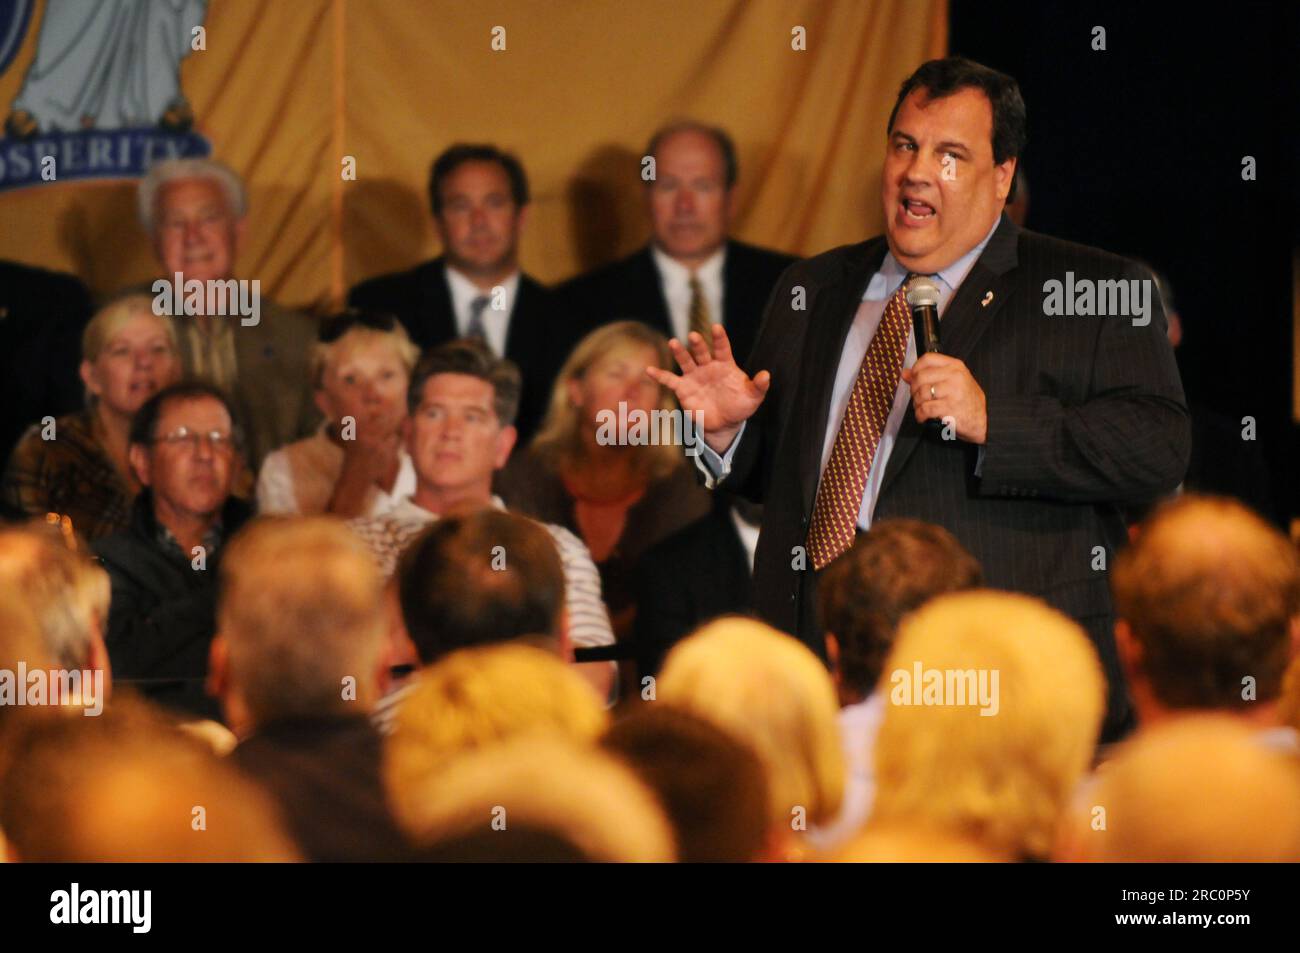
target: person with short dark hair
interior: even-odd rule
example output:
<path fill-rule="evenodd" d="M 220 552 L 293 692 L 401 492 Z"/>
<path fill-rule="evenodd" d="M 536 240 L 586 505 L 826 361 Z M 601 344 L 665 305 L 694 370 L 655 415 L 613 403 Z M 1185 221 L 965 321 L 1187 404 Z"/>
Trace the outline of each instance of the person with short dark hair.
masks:
<path fill-rule="evenodd" d="M 550 292 L 520 269 L 518 247 L 530 200 L 527 178 L 519 159 L 493 145 L 457 143 L 434 159 L 429 180 L 430 208 L 444 254 L 409 270 L 371 278 L 350 289 L 347 302 L 352 306 L 396 315 L 418 347 L 426 350 L 459 337 L 474 337 L 483 341 L 495 355 L 509 357 L 523 372 L 523 391 L 517 425 L 525 442 L 541 418 L 554 372 L 564 354 L 554 352 L 555 338 L 551 328 Z"/>
<path fill-rule="evenodd" d="M 817 589 L 824 569 L 851 546 L 856 532 L 885 517 L 910 517 L 945 527 L 980 562 L 988 585 L 1042 598 L 1081 623 L 1092 636 L 1108 678 L 1107 740 L 1131 729 L 1132 714 L 1115 648 L 1112 599 L 1097 557 L 1117 552 L 1127 541 L 1123 506 L 1159 498 L 1175 488 L 1186 471 L 1191 441 L 1188 410 L 1158 297 L 1143 293 L 1147 270 L 1120 256 L 1019 229 L 1004 212 L 1027 133 L 1024 103 L 1015 79 L 959 56 L 924 63 L 903 83 L 885 132 L 880 193 L 886 234 L 820 254 L 787 270 L 773 291 L 754 353 L 746 364 L 722 327 L 671 345 L 682 374 L 647 368 L 648 375 L 672 388 L 684 408 L 707 421 L 698 463 L 706 483 L 763 503 L 764 517 L 755 560 L 756 609 L 770 624 L 795 635 L 824 657 L 825 643 L 816 615 Z M 921 290 L 923 278 L 940 318 L 941 346 L 918 349 L 908 293 Z"/>
<path fill-rule="evenodd" d="M 386 576 L 392 575 L 404 550 L 431 524 L 443 517 L 488 509 L 505 510 L 505 503 L 493 493 L 493 475 L 505 465 L 518 435 L 513 425 L 520 395 L 520 374 L 510 361 L 495 355 L 480 341 L 456 339 L 426 353 L 412 374 L 408 402 L 410 418 L 407 446 L 416 470 L 416 492 L 380 516 L 353 519 L 347 523 L 370 547 Z M 561 525 L 543 524 L 558 550 L 563 571 L 569 635 L 575 647 L 609 646 L 614 640 L 607 611 L 601 599 L 600 577 L 585 544 Z M 605 665 L 583 665 L 581 670 L 606 692 L 611 673 Z"/>
<path fill-rule="evenodd" d="M 602 740 L 602 748 L 622 758 L 659 799 L 675 832 L 679 862 L 748 862 L 763 859 L 769 846 L 767 778 L 762 760 L 751 748 L 709 721 L 663 702 L 641 707 L 612 725 Z"/>
<path fill-rule="evenodd" d="M 759 321 L 769 293 L 783 271 L 796 260 L 793 256 L 737 241 L 730 236 L 738 171 L 736 148 L 725 129 L 692 120 L 680 120 L 660 128 L 651 136 L 644 156 L 654 159 L 654 173 L 644 184 L 644 199 L 653 237 L 648 245 L 629 256 L 569 280 L 556 290 L 566 340 L 574 343 L 599 325 L 628 318 L 642 321 L 664 334 L 684 341 L 691 330 L 705 331 L 715 323 L 727 327 L 738 361 L 744 362 L 757 336 Z"/>
<path fill-rule="evenodd" d="M 227 398 L 210 384 L 189 381 L 163 389 L 142 406 L 131 422 L 130 465 L 144 488 L 134 501 L 129 529 L 99 541 L 94 548 L 112 580 L 107 645 L 116 681 L 137 683 L 141 690 L 158 701 L 204 717 L 216 717 L 217 707 L 204 691 L 209 647 L 215 628 L 216 575 L 225 541 L 253 514 L 248 504 L 231 494 L 242 467 L 240 436 Z"/>
<path fill-rule="evenodd" d="M 877 686 L 901 620 L 932 598 L 943 593 L 978 588 L 983 580 L 979 563 L 943 528 L 911 519 L 891 518 L 874 523 L 867 533 L 859 535 L 848 552 L 827 567 L 818 590 L 820 618 L 826 634 L 827 651 L 841 706 L 839 720 L 847 769 L 844 805 L 835 821 L 812 833 L 820 847 L 826 851 L 846 841 L 867 821 L 876 784 L 873 763 L 875 738 L 885 711 L 885 698 Z"/>

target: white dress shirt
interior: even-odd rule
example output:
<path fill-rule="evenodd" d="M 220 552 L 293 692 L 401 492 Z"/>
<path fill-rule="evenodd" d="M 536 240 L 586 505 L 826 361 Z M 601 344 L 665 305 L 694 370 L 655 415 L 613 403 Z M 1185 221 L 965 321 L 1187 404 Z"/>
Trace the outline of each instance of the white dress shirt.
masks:
<path fill-rule="evenodd" d="M 684 343 L 690 328 L 690 315 L 691 291 L 690 286 L 691 270 L 664 253 L 657 245 L 652 245 L 652 255 L 660 276 L 661 287 L 668 306 L 672 335 Z M 709 310 L 709 316 L 712 323 L 723 324 L 723 270 L 725 262 L 726 248 L 725 244 L 694 271 Z"/>
<path fill-rule="evenodd" d="M 495 296 L 490 292 L 485 292 L 467 277 L 451 266 L 446 266 L 445 270 L 452 301 L 453 312 L 458 336 L 463 337 L 469 333 L 473 301 L 480 296 L 489 297 L 489 303 L 481 313 L 487 346 L 499 357 L 504 357 L 510 319 L 514 308 L 520 281 L 520 272 L 516 270 L 498 286 L 505 289 L 500 301 L 503 306 L 499 309 L 493 307 Z"/>
<path fill-rule="evenodd" d="M 872 277 L 862 298 L 866 306 L 859 310 L 847 335 L 836 372 L 820 464 L 819 474 L 824 471 L 868 346 L 880 323 L 887 303 L 909 273 L 894 257 L 891 252 L 887 252 L 880 268 Z M 856 525 L 863 530 L 869 529 L 886 468 L 911 399 L 910 387 L 900 378 L 892 408 L 871 465 Z M 981 254 L 997 227 L 996 221 L 981 242 L 967 253 L 933 276 L 939 288 L 939 313 L 941 321 L 950 301 Z M 721 457 L 701 441 L 696 463 L 704 472 L 707 485 L 711 488 L 730 473 L 731 462 L 744 430 L 744 426 Z M 910 368 L 917 360 L 914 332 L 909 322 L 907 350 L 903 366 Z M 983 457 L 981 448 L 976 474 Z"/>

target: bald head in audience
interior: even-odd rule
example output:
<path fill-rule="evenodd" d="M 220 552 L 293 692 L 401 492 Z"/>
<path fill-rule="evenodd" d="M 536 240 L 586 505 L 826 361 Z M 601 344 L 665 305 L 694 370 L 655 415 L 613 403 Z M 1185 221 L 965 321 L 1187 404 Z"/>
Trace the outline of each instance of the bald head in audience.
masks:
<path fill-rule="evenodd" d="M 1300 564 L 1294 544 L 1247 508 L 1231 499 L 1203 496 L 1184 496 L 1158 509 L 1143 525 L 1133 545 L 1119 554 L 1112 575 L 1117 618 L 1115 635 L 1141 725 L 1151 725 L 1181 713 L 1212 710 L 1246 719 L 1259 726 L 1277 725 L 1283 675 L 1300 639 Z"/>
<path fill-rule="evenodd" d="M 1088 792 L 1083 810 L 1071 812 L 1072 830 L 1064 832 L 1068 848 L 1058 853 L 1058 859 L 1076 861 L 1192 863 L 1300 862 L 1300 762 L 1261 743 L 1256 732 L 1239 719 L 1217 714 L 1192 715 L 1153 726 L 1126 744 L 1099 770 L 1097 785 Z"/>
<path fill-rule="evenodd" d="M 24 731 L 12 751 L 15 769 L 7 774 L 0 792 L 0 823 L 7 833 L 9 859 L 41 862 L 254 861 L 294 861 L 298 856 L 267 796 L 202 744 L 181 733 L 142 702 L 122 697 L 99 718 L 48 718 Z"/>

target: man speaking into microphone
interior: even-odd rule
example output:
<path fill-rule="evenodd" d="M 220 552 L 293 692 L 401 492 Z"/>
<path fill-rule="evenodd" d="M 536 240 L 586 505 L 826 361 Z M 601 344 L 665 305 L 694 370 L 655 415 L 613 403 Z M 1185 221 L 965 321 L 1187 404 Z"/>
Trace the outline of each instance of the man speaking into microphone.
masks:
<path fill-rule="evenodd" d="M 720 485 L 766 506 L 754 564 L 755 605 L 763 617 L 826 655 L 814 598 L 818 574 L 878 518 L 907 516 L 945 526 L 982 563 L 987 585 L 1036 595 L 1080 622 L 1095 643 L 1110 686 L 1104 739 L 1118 737 L 1132 720 L 1115 648 L 1108 569 L 1127 536 L 1119 505 L 1152 500 L 1173 491 L 1185 474 L 1190 448 L 1189 415 L 1157 295 L 1144 315 L 1126 314 L 1141 295 L 1116 294 L 1152 277 L 1142 266 L 1109 253 L 1022 230 L 1003 214 L 1026 137 L 1025 106 L 1015 79 L 963 58 L 928 61 L 903 83 L 888 124 L 881 192 L 887 234 L 792 264 L 773 290 L 751 360 L 752 379 L 738 366 L 722 326 L 713 325 L 711 342 L 692 332 L 686 345 L 670 343 L 681 374 L 648 367 L 647 374 L 674 390 L 684 410 L 702 413 L 705 445 L 697 461 L 709 486 Z M 939 350 L 919 357 L 907 287 L 924 278 L 936 288 Z M 1070 273 L 1081 307 L 1046 308 L 1047 287 L 1061 287 Z"/>

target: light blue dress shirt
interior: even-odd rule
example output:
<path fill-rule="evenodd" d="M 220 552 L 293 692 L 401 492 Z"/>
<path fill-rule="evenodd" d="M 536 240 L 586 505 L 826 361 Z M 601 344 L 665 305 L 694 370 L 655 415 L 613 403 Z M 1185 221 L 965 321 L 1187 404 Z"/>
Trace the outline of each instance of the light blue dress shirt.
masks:
<path fill-rule="evenodd" d="M 826 428 L 819 473 L 825 469 L 867 348 L 881 321 L 886 304 L 909 274 L 891 253 L 887 252 L 879 270 L 873 275 L 862 298 L 865 307 L 860 308 L 846 337 L 834 383 L 828 419 L 835 424 Z M 857 523 L 860 530 L 869 528 L 890 455 L 910 402 L 910 387 L 900 378 L 893 405 L 868 475 Z M 939 288 L 939 312 L 941 321 L 949 303 L 996 230 L 1000 217 L 979 244 L 933 276 Z M 722 457 L 702 442 L 696 464 L 704 472 L 706 485 L 710 488 L 723 481 L 730 472 L 732 459 L 745 431 L 743 427 Z M 910 368 L 917 360 L 914 331 L 910 326 L 904 367 Z"/>

